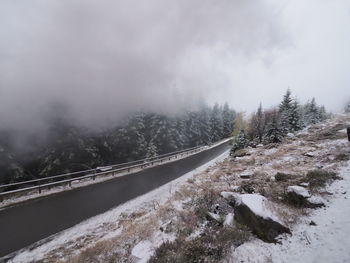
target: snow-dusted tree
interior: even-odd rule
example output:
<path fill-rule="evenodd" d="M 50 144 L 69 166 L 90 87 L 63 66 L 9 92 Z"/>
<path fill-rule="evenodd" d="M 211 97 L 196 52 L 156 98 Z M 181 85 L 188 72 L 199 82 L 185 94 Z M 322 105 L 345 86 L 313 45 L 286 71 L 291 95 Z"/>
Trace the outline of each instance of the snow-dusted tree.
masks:
<path fill-rule="evenodd" d="M 154 145 L 153 141 L 150 141 L 147 146 L 145 158 L 149 158 L 156 157 L 158 155 L 157 152 L 157 148 L 155 144 Z"/>
<path fill-rule="evenodd" d="M 281 126 L 283 133 L 286 134 L 291 131 L 292 131 L 292 122 L 293 100 L 291 96 L 291 92 L 290 89 L 288 89 L 283 97 L 283 99 L 279 107 L 279 112 L 280 116 Z"/>
<path fill-rule="evenodd" d="M 186 123 L 186 135 L 188 140 L 187 141 L 188 144 L 187 147 L 192 147 L 197 146 L 202 144 L 201 138 L 200 123 L 199 114 L 196 112 L 190 112 L 188 115 L 188 117 Z"/>
<path fill-rule="evenodd" d="M 306 125 L 319 123 L 318 122 L 322 119 L 320 119 L 320 115 L 319 108 L 316 103 L 315 98 L 312 98 L 312 100 L 307 102 L 304 107 L 304 121 Z"/>
<path fill-rule="evenodd" d="M 234 122 L 235 115 L 234 111 L 230 109 L 228 103 L 225 103 L 222 112 L 223 131 L 223 137 L 226 138 L 231 136 L 232 135 Z"/>
<path fill-rule="evenodd" d="M 262 104 L 260 102 L 260 104 L 256 112 L 256 113 L 253 114 L 249 124 L 249 131 L 248 133 L 250 137 L 253 141 L 257 141 L 258 143 L 262 143 L 263 138 L 265 130 L 265 118 L 264 113 L 262 108 Z"/>
<path fill-rule="evenodd" d="M 279 111 L 282 112 L 286 111 L 290 111 L 291 107 L 292 109 L 292 104 L 293 100 L 291 96 L 291 92 L 288 88 L 279 107 Z"/>
<path fill-rule="evenodd" d="M 344 112 L 346 113 L 350 113 L 350 101 L 348 102 L 347 102 L 344 108 Z"/>
<path fill-rule="evenodd" d="M 249 141 L 246 134 L 245 130 L 242 129 L 238 134 L 238 135 L 235 136 L 234 140 L 230 153 L 231 155 L 235 152 L 239 150 L 247 147 L 249 143 Z"/>
<path fill-rule="evenodd" d="M 223 128 L 222 113 L 221 115 L 222 110 L 220 108 L 219 104 L 216 103 L 213 108 L 211 114 L 210 122 L 211 126 L 211 141 L 213 142 L 218 141 L 223 138 Z"/>
<path fill-rule="evenodd" d="M 284 133 L 281 127 L 281 122 L 279 114 L 277 111 L 273 111 L 268 114 L 270 114 L 269 118 L 269 122 L 267 123 L 266 132 L 264 137 L 264 141 L 265 141 L 268 143 L 278 143 L 282 142 L 284 135 Z"/>
<path fill-rule="evenodd" d="M 207 106 L 205 105 L 200 109 L 199 114 L 199 128 L 201 135 L 201 144 L 203 145 L 207 145 L 211 143 L 211 133 L 210 114 L 210 108 Z"/>
<path fill-rule="evenodd" d="M 302 118 L 301 114 L 301 108 L 297 100 L 295 99 L 294 98 L 290 112 L 289 120 L 290 130 L 291 132 L 297 131 L 303 128 Z"/>

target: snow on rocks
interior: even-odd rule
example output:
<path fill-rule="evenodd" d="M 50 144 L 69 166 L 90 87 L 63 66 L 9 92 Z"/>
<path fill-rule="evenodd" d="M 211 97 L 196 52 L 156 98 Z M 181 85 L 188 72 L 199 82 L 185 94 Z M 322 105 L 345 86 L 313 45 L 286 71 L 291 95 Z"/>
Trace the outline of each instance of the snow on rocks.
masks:
<path fill-rule="evenodd" d="M 309 194 L 308 190 L 303 187 L 299 186 L 288 186 L 287 191 L 287 193 L 292 193 L 303 198 L 307 198 L 311 197 L 310 192 Z"/>
<path fill-rule="evenodd" d="M 224 222 L 223 223 L 224 226 L 232 226 L 234 221 L 234 213 L 229 213 L 225 218 Z"/>
<path fill-rule="evenodd" d="M 287 197 L 290 202 L 297 206 L 302 206 L 310 208 L 316 208 L 324 206 L 324 204 L 323 200 L 317 197 L 311 195 L 308 190 L 303 187 L 299 186 L 289 186 L 287 189 Z"/>
<path fill-rule="evenodd" d="M 283 225 L 272 209 L 273 205 L 265 197 L 258 194 L 238 194 L 226 192 L 222 192 L 221 195 L 230 202 L 230 204 L 234 206 L 234 217 L 236 221 L 249 227 L 255 235 L 256 235 L 261 239 L 267 242 L 276 242 L 276 237 L 283 233 L 290 233 L 290 229 Z"/>

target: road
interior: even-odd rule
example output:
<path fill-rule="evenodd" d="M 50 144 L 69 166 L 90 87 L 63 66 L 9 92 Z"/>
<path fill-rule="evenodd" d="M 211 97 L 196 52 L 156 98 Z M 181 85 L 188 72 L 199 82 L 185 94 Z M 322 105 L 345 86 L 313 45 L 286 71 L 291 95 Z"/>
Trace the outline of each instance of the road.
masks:
<path fill-rule="evenodd" d="M 183 159 L 146 169 L 136 173 L 80 188 L 75 189 L 28 202 L 0 211 L 0 258 L 7 255 L 70 227 L 93 216 L 100 214 L 125 202 L 161 186 L 189 172 L 213 159 L 229 149 L 229 143 L 227 142 L 205 151 L 195 154 Z"/>

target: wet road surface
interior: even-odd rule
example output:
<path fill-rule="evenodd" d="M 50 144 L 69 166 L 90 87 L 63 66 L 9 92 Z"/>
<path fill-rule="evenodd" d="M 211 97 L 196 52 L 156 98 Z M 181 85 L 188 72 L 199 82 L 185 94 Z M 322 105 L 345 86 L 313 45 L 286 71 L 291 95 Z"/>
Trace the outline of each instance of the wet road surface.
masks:
<path fill-rule="evenodd" d="M 102 213 L 125 202 L 161 186 L 189 172 L 215 158 L 230 148 L 229 143 L 227 142 L 218 146 L 183 159 L 146 169 L 136 173 L 95 184 L 71 190 L 28 202 L 0 211 L 0 258 L 70 227 L 91 217 Z"/>

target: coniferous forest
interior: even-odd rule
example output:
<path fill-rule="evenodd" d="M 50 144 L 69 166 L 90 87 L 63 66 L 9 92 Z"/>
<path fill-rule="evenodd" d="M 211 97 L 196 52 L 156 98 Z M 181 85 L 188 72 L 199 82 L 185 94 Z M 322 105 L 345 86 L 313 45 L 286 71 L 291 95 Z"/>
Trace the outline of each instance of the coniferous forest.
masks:
<path fill-rule="evenodd" d="M 254 147 L 260 144 L 278 143 L 282 142 L 284 137 L 290 134 L 301 130 L 309 125 L 318 123 L 328 118 L 330 114 L 326 112 L 325 106 L 319 106 L 314 98 L 313 98 L 303 105 L 300 104 L 297 99 L 292 97 L 292 92 L 288 89 L 285 94 L 280 104 L 276 107 L 264 110 L 261 104 L 248 120 L 243 120 L 242 114 L 238 114 L 235 123 L 234 141 L 231 153 L 232 154 L 239 150 L 249 146 Z"/>
<path fill-rule="evenodd" d="M 135 113 L 118 121 L 118 124 L 98 132 L 89 130 L 88 128 L 75 125 L 59 114 L 48 121 L 48 128 L 44 140 L 40 135 L 28 136 L 21 141 L 22 146 L 18 147 L 18 137 L 11 131 L 0 131 L 0 183 L 9 183 L 50 176 L 70 172 L 89 169 L 106 165 L 126 162 L 155 156 L 196 146 L 208 145 L 231 135 L 235 116 L 235 112 L 227 104 L 223 105 L 216 104 L 212 106 L 203 106 L 198 110 L 171 116 L 154 113 Z"/>

